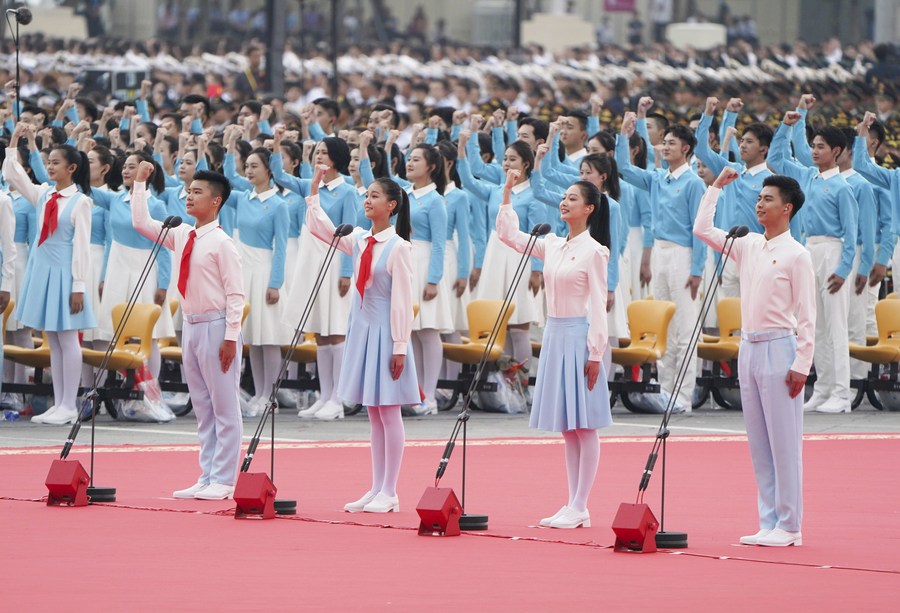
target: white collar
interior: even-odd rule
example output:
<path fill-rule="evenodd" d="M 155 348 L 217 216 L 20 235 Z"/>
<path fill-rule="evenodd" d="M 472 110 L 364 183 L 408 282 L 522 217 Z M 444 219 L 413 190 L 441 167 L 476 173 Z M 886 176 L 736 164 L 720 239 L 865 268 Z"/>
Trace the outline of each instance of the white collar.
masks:
<path fill-rule="evenodd" d="M 755 176 L 761 172 L 767 169 L 767 165 L 766 161 L 756 165 L 745 170 L 746 173 L 752 176 Z"/>
<path fill-rule="evenodd" d="M 836 166 L 822 173 L 821 171 L 817 176 L 824 180 L 827 180 L 840 174 L 840 169 Z"/>
<path fill-rule="evenodd" d="M 840 174 L 846 179 L 851 177 L 857 174 L 856 170 L 852 167 L 844 171 L 843 170 Z"/>
<path fill-rule="evenodd" d="M 130 203 L 131 199 L 131 190 L 126 190 L 124 194 L 123 201 L 126 202 Z"/>
<path fill-rule="evenodd" d="M 575 162 L 586 156 L 587 152 L 585 148 L 582 148 L 577 151 L 573 152 L 573 153 L 566 156 L 569 161 Z"/>
<path fill-rule="evenodd" d="M 437 190 L 435 183 L 432 182 L 420 188 L 416 189 L 411 188 L 407 191 L 410 193 L 417 199 L 421 198 L 425 195 L 433 191 Z"/>
<path fill-rule="evenodd" d="M 382 243 L 387 241 L 395 235 L 396 235 L 396 229 L 392 224 L 384 230 L 376 234 L 372 235 L 371 232 L 362 236 L 360 240 L 365 242 L 369 236 L 374 236 L 377 242 Z"/>
<path fill-rule="evenodd" d="M 329 191 L 333 191 L 339 187 L 344 182 L 344 178 L 339 173 L 338 177 L 327 183 L 323 181 L 319 184 L 320 190 L 324 185 Z"/>
<path fill-rule="evenodd" d="M 208 223 L 198 228 L 195 227 L 193 230 L 195 232 L 196 238 L 201 238 L 207 234 L 213 231 L 219 227 L 218 220 Z"/>
<path fill-rule="evenodd" d="M 187 194 L 186 187 L 183 186 L 178 197 L 180 198 L 178 199 L 186 199 Z"/>
<path fill-rule="evenodd" d="M 74 195 L 78 190 L 77 185 L 73 184 L 62 190 L 58 190 L 61 197 L 70 197 Z"/>
<path fill-rule="evenodd" d="M 518 195 L 522 192 L 530 187 L 530 179 L 527 180 L 514 186 L 511 191 L 514 195 Z"/>
<path fill-rule="evenodd" d="M 356 188 L 357 193 L 360 195 L 365 195 L 367 192 L 367 188 L 364 186 L 360 186 Z"/>
<path fill-rule="evenodd" d="M 682 166 L 678 167 L 675 171 L 669 170 L 666 175 L 667 179 L 671 177 L 672 179 L 676 180 L 680 178 L 684 173 L 688 172 L 691 168 L 690 163 L 685 162 Z"/>
<path fill-rule="evenodd" d="M 257 193 L 255 189 L 251 191 L 250 196 L 251 200 L 255 198 L 261 200 L 259 201 L 264 202 L 277 194 L 277 188 L 271 186 L 269 189 L 261 193 Z"/>
<path fill-rule="evenodd" d="M 443 196 L 447 196 L 452 192 L 458 189 L 455 183 L 451 181 L 452 182 L 449 182 L 445 188 Z"/>

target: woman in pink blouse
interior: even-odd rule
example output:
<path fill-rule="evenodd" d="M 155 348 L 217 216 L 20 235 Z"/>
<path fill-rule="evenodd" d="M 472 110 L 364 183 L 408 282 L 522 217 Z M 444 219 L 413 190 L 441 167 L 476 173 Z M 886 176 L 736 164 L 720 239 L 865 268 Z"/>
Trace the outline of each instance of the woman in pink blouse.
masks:
<path fill-rule="evenodd" d="M 536 243 L 532 256 L 543 259 L 548 318 L 543 337 L 530 422 L 531 427 L 562 433 L 565 443 L 569 500 L 555 515 L 541 520 L 540 525 L 558 528 L 590 527 L 590 517 L 586 504 L 598 468 L 600 448 L 597 429 L 612 424 L 606 378 L 601 361 L 607 345 L 607 266 L 609 258 L 609 205 L 606 197 L 591 182 L 579 181 L 568 188 L 560 205 L 561 219 L 568 225 L 568 236 L 548 235 Z M 519 230 L 519 221 L 510 201 L 510 194 L 516 180 L 516 171 L 509 171 L 504 189 L 504 197 L 495 223 L 500 241 L 523 253 L 530 236 Z"/>

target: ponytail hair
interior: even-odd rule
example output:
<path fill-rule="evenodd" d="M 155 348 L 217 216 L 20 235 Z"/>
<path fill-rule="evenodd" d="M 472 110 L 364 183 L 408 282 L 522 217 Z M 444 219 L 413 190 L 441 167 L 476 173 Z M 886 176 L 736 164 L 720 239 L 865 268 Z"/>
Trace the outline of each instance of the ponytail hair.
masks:
<path fill-rule="evenodd" d="M 601 192 L 596 186 L 587 181 L 579 181 L 573 184 L 578 187 L 586 205 L 592 205 L 594 208 L 587 221 L 588 229 L 593 239 L 609 249 L 611 244 L 610 233 L 610 223 L 609 202 L 607 196 Z"/>
<path fill-rule="evenodd" d="M 634 158 L 633 163 L 637 167 L 645 169 L 647 168 L 648 156 L 647 145 L 643 138 L 635 131 L 629 139 L 628 144 L 630 149 L 637 148 Z"/>
<path fill-rule="evenodd" d="M 384 150 L 380 147 L 370 143 L 367 149 L 368 156 L 371 164 L 373 176 L 377 178 L 385 177 L 389 177 L 386 161 L 386 156 Z"/>
<path fill-rule="evenodd" d="M 303 159 L 302 150 L 300 146 L 293 142 L 287 141 L 283 141 L 281 144 L 281 153 L 289 156 L 292 160 L 296 160 L 298 163 L 293 171 L 293 175 L 299 177 L 299 172 Z"/>
<path fill-rule="evenodd" d="M 439 194 L 443 194 L 446 187 L 446 178 L 444 170 L 444 163 L 442 155 L 436 147 L 426 144 L 421 144 L 414 147 L 411 151 L 421 150 L 425 158 L 426 164 L 434 167 L 430 173 L 430 179 L 436 186 Z"/>
<path fill-rule="evenodd" d="M 101 165 L 105 165 L 109 167 L 108 171 L 104 177 L 104 181 L 111 191 L 117 191 L 121 188 L 123 181 L 121 173 L 121 164 L 119 160 L 107 147 L 97 145 L 91 150 L 97 155 Z"/>
<path fill-rule="evenodd" d="M 346 142 L 339 138 L 335 137 L 326 137 L 321 141 L 325 146 L 329 156 L 336 171 L 343 176 L 349 174 L 350 150 Z"/>
<path fill-rule="evenodd" d="M 581 159 L 581 165 L 587 164 L 599 173 L 607 175 L 604 184 L 604 190 L 609 193 L 609 196 L 615 200 L 619 201 L 621 192 L 617 166 L 615 160 L 610 156 L 603 154 L 590 154 Z"/>
<path fill-rule="evenodd" d="M 91 191 L 89 162 L 87 158 L 86 154 L 67 144 L 55 145 L 52 150 L 54 150 L 62 152 L 68 165 L 76 164 L 76 168 L 72 175 L 72 182 L 86 195 L 90 195 Z"/>
<path fill-rule="evenodd" d="M 405 240 L 409 241 L 411 233 L 410 210 L 409 199 L 406 191 L 402 189 L 398 183 L 387 177 L 382 177 L 375 180 L 385 191 L 385 195 L 388 200 L 394 200 L 397 204 L 391 217 L 395 217 L 395 228 L 398 235 Z"/>
<path fill-rule="evenodd" d="M 159 164 L 152 157 L 152 156 L 143 151 L 134 151 L 129 154 L 129 157 L 133 156 L 137 157 L 142 161 L 153 163 L 154 169 L 147 181 L 148 185 L 153 191 L 154 195 L 159 195 L 165 190 L 165 179 L 163 171 Z"/>
<path fill-rule="evenodd" d="M 458 153 L 457 148 L 448 140 L 443 140 L 438 142 L 437 147 L 446 162 L 451 163 L 449 178 L 457 187 L 461 187 L 461 181 L 458 173 L 457 166 Z"/>
<path fill-rule="evenodd" d="M 534 153 L 529 145 L 523 141 L 517 140 L 507 146 L 507 150 L 513 149 L 517 155 L 521 158 L 525 167 L 524 173 L 526 178 L 530 178 L 535 165 Z"/>

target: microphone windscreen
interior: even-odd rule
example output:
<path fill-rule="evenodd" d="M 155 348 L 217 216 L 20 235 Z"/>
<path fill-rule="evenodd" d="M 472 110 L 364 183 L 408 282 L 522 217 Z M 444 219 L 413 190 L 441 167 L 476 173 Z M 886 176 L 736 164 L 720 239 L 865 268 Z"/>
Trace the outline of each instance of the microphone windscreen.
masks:
<path fill-rule="evenodd" d="M 541 224 L 536 224 L 532 230 L 531 234 L 537 236 L 541 236 L 545 235 L 550 232 L 551 226 L 548 224 L 545 223 Z"/>
<path fill-rule="evenodd" d="M 169 228 L 175 228 L 181 225 L 183 222 L 182 218 L 179 216 L 172 216 L 171 220 L 169 223 Z"/>
<path fill-rule="evenodd" d="M 735 237 L 736 233 L 738 230 L 738 226 L 732 226 L 728 232 L 726 238 L 731 238 Z"/>
<path fill-rule="evenodd" d="M 747 235 L 748 234 L 750 230 L 749 230 L 748 226 L 744 225 L 743 226 L 739 226 L 735 231 L 734 236 L 737 238 L 743 237 Z"/>
<path fill-rule="evenodd" d="M 349 235 L 353 230 L 353 226 L 349 224 L 341 224 L 335 229 L 334 236 L 341 236 L 341 237 Z"/>
<path fill-rule="evenodd" d="M 16 20 L 22 25 L 27 25 L 31 23 L 33 19 L 33 14 L 31 10 L 25 7 L 23 7 L 16 10 L 17 15 Z"/>
<path fill-rule="evenodd" d="M 170 227 L 170 225 L 174 217 L 173 215 L 169 215 L 164 219 L 163 223 L 163 227 Z"/>

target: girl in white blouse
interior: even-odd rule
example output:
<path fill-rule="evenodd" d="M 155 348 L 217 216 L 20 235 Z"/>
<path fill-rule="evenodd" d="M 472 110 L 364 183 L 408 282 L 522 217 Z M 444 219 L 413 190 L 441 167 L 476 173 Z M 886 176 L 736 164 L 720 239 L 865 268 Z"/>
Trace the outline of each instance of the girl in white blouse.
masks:
<path fill-rule="evenodd" d="M 543 260 L 547 307 L 547 323 L 545 328 L 530 421 L 532 427 L 562 433 L 565 441 L 569 500 L 555 515 L 541 520 L 541 525 L 557 528 L 590 527 L 587 502 L 598 466 L 600 449 L 597 429 L 612 424 L 606 376 L 601 361 L 607 345 L 607 268 L 609 257 L 609 205 L 606 197 L 591 183 L 580 180 L 568 188 L 560 205 L 561 219 L 568 225 L 568 237 L 550 234 L 536 242 L 532 255 Z M 499 240 L 516 250 L 524 253 L 530 234 L 520 231 L 518 217 L 510 203 L 517 172 L 509 171 L 496 224 Z"/>

